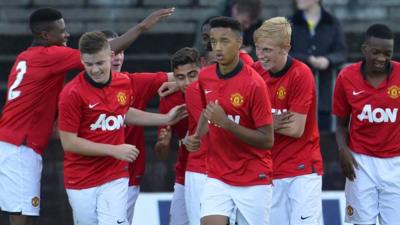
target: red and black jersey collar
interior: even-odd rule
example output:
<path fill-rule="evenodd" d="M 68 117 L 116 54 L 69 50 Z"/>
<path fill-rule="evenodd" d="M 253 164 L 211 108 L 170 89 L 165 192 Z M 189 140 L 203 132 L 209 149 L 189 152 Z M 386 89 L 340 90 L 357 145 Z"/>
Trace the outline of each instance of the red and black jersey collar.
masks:
<path fill-rule="evenodd" d="M 286 63 L 282 70 L 276 72 L 268 71 L 271 77 L 281 77 L 287 73 L 293 63 L 293 61 L 292 57 L 288 56 L 287 59 Z"/>
<path fill-rule="evenodd" d="M 86 72 L 85 70 L 84 75 L 84 77 L 87 82 L 93 86 L 97 88 L 102 88 L 109 85 L 111 83 L 112 77 L 112 72 L 110 72 L 110 76 L 108 81 L 107 82 L 103 84 L 104 83 L 98 83 L 93 80 Z"/>
<path fill-rule="evenodd" d="M 231 71 L 226 74 L 222 74 L 219 68 L 219 64 L 217 62 L 216 70 L 217 76 L 221 79 L 227 80 L 228 79 L 233 77 L 238 74 L 239 74 L 243 67 L 243 64 L 241 60 L 240 59 L 236 67 Z"/>
<path fill-rule="evenodd" d="M 386 73 L 386 78 L 388 81 L 391 75 L 393 70 L 393 65 L 391 61 L 390 61 L 388 65 L 387 64 Z M 365 69 L 366 71 L 365 65 L 366 63 L 365 58 L 363 61 L 362 59 L 360 71 L 362 76 L 365 81 L 366 79 L 366 73 Z"/>

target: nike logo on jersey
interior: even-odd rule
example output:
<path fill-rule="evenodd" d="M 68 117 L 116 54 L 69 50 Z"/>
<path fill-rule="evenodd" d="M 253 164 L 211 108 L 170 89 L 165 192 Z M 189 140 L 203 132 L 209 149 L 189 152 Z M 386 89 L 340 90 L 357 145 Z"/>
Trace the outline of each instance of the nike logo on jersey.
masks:
<path fill-rule="evenodd" d="M 372 109 L 372 105 L 368 104 L 364 106 L 362 111 L 357 117 L 360 121 L 367 120 L 371 123 L 376 123 L 389 122 L 393 123 L 396 121 L 398 110 L 398 108 L 390 109 L 392 108 L 384 108 L 386 109 L 380 108 L 376 108 Z"/>
<path fill-rule="evenodd" d="M 94 104 L 89 104 L 89 108 L 92 109 L 97 105 L 100 103 L 96 103 Z"/>
<path fill-rule="evenodd" d="M 125 222 L 125 220 L 119 221 L 121 220 L 117 220 L 117 224 L 121 224 Z"/>
<path fill-rule="evenodd" d="M 311 217 L 312 216 L 309 216 L 305 217 L 301 216 L 301 220 L 304 220 Z"/>
<path fill-rule="evenodd" d="M 212 92 L 211 90 L 205 90 L 207 89 L 204 90 L 205 94 L 208 94 Z"/>
<path fill-rule="evenodd" d="M 355 96 L 356 96 L 364 92 L 364 90 L 360 91 L 357 92 L 353 90 L 352 94 Z"/>

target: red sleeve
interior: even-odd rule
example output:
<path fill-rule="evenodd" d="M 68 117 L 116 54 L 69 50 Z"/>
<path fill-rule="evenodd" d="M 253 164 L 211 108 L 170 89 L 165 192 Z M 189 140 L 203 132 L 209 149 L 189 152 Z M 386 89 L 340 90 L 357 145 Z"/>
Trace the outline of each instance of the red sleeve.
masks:
<path fill-rule="evenodd" d="M 240 50 L 239 56 L 243 63 L 248 65 L 251 66 L 254 64 L 254 60 L 253 59 L 248 53 L 241 51 Z"/>
<path fill-rule="evenodd" d="M 79 50 L 67 47 L 58 46 L 54 46 L 49 49 L 51 64 L 53 66 L 52 71 L 55 74 L 61 74 L 73 69 L 84 69 L 83 65 L 81 63 Z"/>
<path fill-rule="evenodd" d="M 333 98 L 333 108 L 332 112 L 334 115 L 339 116 L 345 117 L 350 115 L 351 113 L 351 106 L 348 102 L 343 82 L 343 75 L 341 74 L 340 73 L 336 81 L 335 86 Z"/>
<path fill-rule="evenodd" d="M 188 114 L 189 130 L 189 134 L 193 134 L 196 130 L 197 124 L 200 118 L 201 113 L 203 109 L 201 101 L 199 86 L 198 82 L 196 82 L 189 85 L 186 89 L 186 105 Z"/>
<path fill-rule="evenodd" d="M 202 108 L 205 108 L 207 106 L 207 102 L 205 97 L 204 90 L 202 84 L 202 76 L 205 76 L 203 75 L 202 75 L 201 71 L 199 77 L 198 81 L 199 85 L 199 89 L 200 101 Z"/>
<path fill-rule="evenodd" d="M 311 70 L 305 68 L 300 71 L 296 71 L 297 73 L 290 85 L 290 89 L 288 95 L 288 103 L 289 111 L 298 113 L 306 115 L 309 111 L 313 98 L 315 94 L 315 85 L 313 75 Z"/>
<path fill-rule="evenodd" d="M 143 102 L 144 101 L 146 102 L 155 97 L 159 88 L 163 83 L 168 81 L 168 78 L 167 73 L 163 72 L 158 72 L 160 73 L 133 73 L 129 74 L 132 83 L 135 88 L 135 94 L 134 98 L 141 98 Z"/>
<path fill-rule="evenodd" d="M 254 89 L 253 90 L 251 102 L 250 104 L 252 117 L 257 128 L 260 127 L 272 124 L 272 119 L 271 104 L 269 96 L 268 89 L 265 83 L 260 76 L 259 78 L 254 81 L 258 81 Z"/>
<path fill-rule="evenodd" d="M 60 96 L 59 105 L 59 111 L 58 122 L 59 130 L 74 133 L 78 133 L 80 125 L 80 121 L 82 116 L 82 112 L 81 103 L 82 101 L 78 93 L 70 86 L 65 87 Z"/>

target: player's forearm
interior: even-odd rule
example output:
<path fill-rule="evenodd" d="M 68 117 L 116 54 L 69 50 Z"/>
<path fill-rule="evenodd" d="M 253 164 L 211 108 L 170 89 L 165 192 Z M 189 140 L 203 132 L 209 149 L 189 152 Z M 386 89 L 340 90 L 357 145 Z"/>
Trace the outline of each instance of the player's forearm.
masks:
<path fill-rule="evenodd" d="M 227 130 L 242 141 L 257 148 L 264 149 L 269 149 L 273 146 L 274 140 L 273 129 L 272 125 L 270 125 L 257 129 L 250 129 L 237 124 L 230 120 L 228 120 L 223 129 Z"/>
<path fill-rule="evenodd" d="M 83 138 L 78 137 L 76 134 L 74 134 L 67 132 L 60 131 L 60 138 L 64 151 L 70 152 L 86 156 L 111 156 L 111 152 L 113 147 L 115 147 L 113 145 L 98 143 L 93 142 Z"/>
<path fill-rule="evenodd" d="M 130 29 L 122 35 L 121 36 L 110 41 L 110 45 L 112 50 L 117 53 L 118 53 L 128 48 L 139 36 L 139 35 L 145 31 L 145 26 L 144 28 L 143 24 L 140 23 Z"/>
<path fill-rule="evenodd" d="M 349 135 L 348 130 L 348 119 L 345 119 L 337 117 L 336 130 L 336 140 L 339 150 L 343 149 L 348 148 L 348 139 Z"/>
<path fill-rule="evenodd" d="M 291 116 L 292 117 L 287 119 L 283 118 L 278 117 L 280 116 L 275 116 L 274 119 L 274 128 L 274 132 L 279 134 L 294 138 L 299 138 L 303 135 L 306 123 L 307 115 L 294 112 L 289 112 Z"/>
<path fill-rule="evenodd" d="M 197 134 L 197 136 L 202 137 L 208 132 L 208 124 L 207 120 L 204 115 L 203 112 L 202 112 L 199 119 L 196 129 L 195 134 Z"/>
<path fill-rule="evenodd" d="M 127 114 L 125 121 L 127 124 L 143 126 L 155 126 L 164 125 L 168 123 L 168 116 L 165 114 L 153 113 L 147 112 L 133 108 L 130 108 Z"/>

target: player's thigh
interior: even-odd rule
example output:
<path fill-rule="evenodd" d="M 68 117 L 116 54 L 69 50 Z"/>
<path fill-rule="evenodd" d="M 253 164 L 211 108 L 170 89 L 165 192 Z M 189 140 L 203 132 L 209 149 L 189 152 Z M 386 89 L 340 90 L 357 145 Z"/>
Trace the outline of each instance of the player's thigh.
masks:
<path fill-rule="evenodd" d="M 235 206 L 233 200 L 231 196 L 230 189 L 231 186 L 223 182 L 213 178 L 207 178 L 204 187 L 203 192 L 200 199 L 201 206 L 200 213 L 201 220 L 203 225 L 203 221 L 207 222 L 209 220 L 204 217 L 213 218 L 208 216 L 221 216 L 226 217 L 226 222 L 233 211 Z"/>
<path fill-rule="evenodd" d="M 272 200 L 272 185 L 253 185 L 255 186 L 237 187 L 238 186 L 232 187 L 231 195 L 234 203 L 237 209 L 237 219 L 238 224 L 249 225 L 268 225 L 270 220 L 270 212 Z"/>
<path fill-rule="evenodd" d="M 133 217 L 134 213 L 135 206 L 138 196 L 140 192 L 140 186 L 138 185 L 128 186 L 128 194 L 127 211 L 127 218 L 129 222 L 130 225 L 132 222 Z"/>
<path fill-rule="evenodd" d="M 345 222 L 355 224 L 375 224 L 377 217 L 379 213 L 378 204 L 378 194 L 376 181 L 374 180 L 376 169 L 380 169 L 374 167 L 373 163 L 370 158 L 364 155 L 354 153 L 353 155 L 358 165 L 358 169 L 355 168 L 355 172 L 356 178 L 352 181 L 346 178 L 345 191 L 346 201 L 346 205 Z"/>
<path fill-rule="evenodd" d="M 379 219 L 381 225 L 400 225 L 400 162 L 400 157 L 392 157 L 394 158 L 380 159 L 376 159 L 380 170 L 376 172 L 378 173 L 380 186 L 379 191 L 379 213 L 380 211 Z"/>
<path fill-rule="evenodd" d="M 186 212 L 185 197 L 185 189 L 184 185 L 177 183 L 175 183 L 174 187 L 174 191 L 171 203 L 170 214 L 170 225 L 187 225 L 189 224 L 188 217 Z"/>
<path fill-rule="evenodd" d="M 77 225 L 96 225 L 98 224 L 96 207 L 97 209 L 97 195 L 100 187 L 92 187 L 94 188 L 82 189 L 78 190 L 72 189 L 66 189 L 68 199 L 72 209 L 74 224 Z"/>
<path fill-rule="evenodd" d="M 98 221 L 98 225 L 108 225 L 112 224 L 123 225 L 129 225 L 126 212 L 127 212 L 128 186 L 128 178 L 120 178 L 109 182 L 101 186 L 100 191 L 98 195 L 97 206 Z"/>
<path fill-rule="evenodd" d="M 42 168 L 42 157 L 33 150 L 25 146 L 17 146 L 4 142 L 0 142 L 0 207 L 2 211 L 13 212 L 20 212 L 24 215 L 29 216 L 38 216 L 40 209 L 40 184 Z"/>
<path fill-rule="evenodd" d="M 322 210 L 322 177 L 314 172 L 313 174 L 305 175 L 294 177 L 288 190 L 291 208 L 290 217 L 290 224 L 293 225 L 302 224 L 315 225 L 319 225 L 321 220 Z"/>
<path fill-rule="evenodd" d="M 290 224 L 289 221 L 289 214 L 291 210 L 289 202 L 288 194 L 288 190 L 290 185 L 291 179 L 283 178 L 285 179 L 274 179 L 273 181 L 272 192 L 272 200 L 270 218 L 270 224 L 273 225 L 279 224 L 282 225 L 286 225 Z"/>
<path fill-rule="evenodd" d="M 204 174 L 187 171 L 185 174 L 185 203 L 187 211 L 187 213 L 190 225 L 200 225 L 200 197 L 202 194 L 205 183 L 207 176 Z"/>

